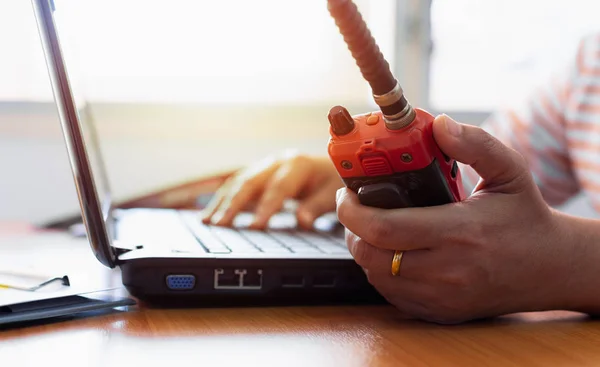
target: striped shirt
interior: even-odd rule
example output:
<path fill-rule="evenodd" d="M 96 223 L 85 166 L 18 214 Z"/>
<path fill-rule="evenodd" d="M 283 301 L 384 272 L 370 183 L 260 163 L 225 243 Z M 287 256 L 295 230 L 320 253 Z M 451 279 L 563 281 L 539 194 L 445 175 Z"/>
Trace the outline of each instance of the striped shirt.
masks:
<path fill-rule="evenodd" d="M 582 39 L 572 60 L 562 74 L 556 76 L 546 85 L 538 89 L 520 106 L 492 115 L 481 127 L 523 155 L 527 161 L 536 182 L 544 198 L 549 205 L 556 206 L 560 205 L 577 194 L 582 193 L 588 197 L 596 211 L 600 212 L 600 33 Z M 466 192 L 471 192 L 480 177 L 469 167 L 462 166 Z"/>

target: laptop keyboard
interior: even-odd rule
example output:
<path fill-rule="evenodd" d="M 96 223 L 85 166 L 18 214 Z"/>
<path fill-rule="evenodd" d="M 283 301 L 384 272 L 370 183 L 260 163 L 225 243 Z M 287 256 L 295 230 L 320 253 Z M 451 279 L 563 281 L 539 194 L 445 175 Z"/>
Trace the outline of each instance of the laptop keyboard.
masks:
<path fill-rule="evenodd" d="M 290 229 L 281 229 L 261 231 L 246 229 L 231 228 L 205 225 L 199 221 L 196 213 L 180 213 L 185 223 L 201 245 L 207 252 L 216 254 L 251 253 L 290 254 L 294 253 L 303 254 L 348 254 L 348 250 L 343 239 L 326 233 L 302 231 Z"/>

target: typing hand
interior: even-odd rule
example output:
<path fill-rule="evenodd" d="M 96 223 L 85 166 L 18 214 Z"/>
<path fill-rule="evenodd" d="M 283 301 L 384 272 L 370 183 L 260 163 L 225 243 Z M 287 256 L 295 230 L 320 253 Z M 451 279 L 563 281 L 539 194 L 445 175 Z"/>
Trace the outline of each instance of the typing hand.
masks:
<path fill-rule="evenodd" d="M 574 273 L 574 257 L 583 251 L 574 248 L 576 241 L 567 240 L 567 231 L 564 218 L 547 206 L 534 182 L 523 157 L 477 127 L 453 124 L 449 118 L 438 117 L 434 125 L 434 136 L 443 151 L 456 160 L 471 166 L 482 178 L 473 195 L 462 202 L 433 207 L 385 210 L 360 205 L 356 195 L 348 189 L 339 189 L 337 201 L 337 210 L 340 221 L 347 229 L 347 244 L 356 261 L 365 271 L 371 284 L 398 309 L 414 317 L 441 323 L 454 323 L 472 319 L 490 317 L 508 313 L 554 309 L 563 307 L 566 295 L 571 294 L 570 276 Z M 391 267 L 394 250 L 403 251 L 398 274 L 392 276 Z"/>
<path fill-rule="evenodd" d="M 227 180 L 219 189 L 211 202 L 203 212 L 203 222 L 224 226 L 230 226 L 237 214 L 248 208 L 250 203 L 256 202 L 254 220 L 250 228 L 264 229 L 272 216 L 282 209 L 285 200 L 292 199 L 298 200 L 297 217 L 299 225 L 306 228 L 312 228 L 315 220 L 321 215 L 335 210 L 335 193 L 343 184 L 330 160 L 326 157 L 313 157 L 286 152 L 280 155 L 269 157 L 239 172 Z"/>

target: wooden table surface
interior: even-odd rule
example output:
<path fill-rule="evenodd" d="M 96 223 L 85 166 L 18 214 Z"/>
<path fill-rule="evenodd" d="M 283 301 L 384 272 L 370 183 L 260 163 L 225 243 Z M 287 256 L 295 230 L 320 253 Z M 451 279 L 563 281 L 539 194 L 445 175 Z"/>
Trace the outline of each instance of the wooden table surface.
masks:
<path fill-rule="evenodd" d="M 494 320 L 453 326 L 443 326 L 401 319 L 391 306 L 350 306 L 204 309 L 158 309 L 139 307 L 126 312 L 115 312 L 95 316 L 0 330 L 0 366 L 43 365 L 57 361 L 62 366 L 130 366 L 134 365 L 187 366 L 445 366 L 600 366 L 600 323 L 581 314 L 562 312 L 536 313 L 505 316 Z"/>

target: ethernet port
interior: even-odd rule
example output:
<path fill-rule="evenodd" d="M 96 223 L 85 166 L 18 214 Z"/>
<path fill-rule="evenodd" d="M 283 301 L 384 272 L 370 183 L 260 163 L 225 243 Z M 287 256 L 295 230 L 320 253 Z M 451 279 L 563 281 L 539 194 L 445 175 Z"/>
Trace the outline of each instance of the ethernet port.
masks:
<path fill-rule="evenodd" d="M 240 274 L 232 269 L 216 269 L 214 276 L 214 285 L 215 289 L 224 288 L 230 288 L 234 287 L 236 288 L 240 286 L 240 278 L 241 278 Z"/>
<path fill-rule="evenodd" d="M 243 280 L 243 287 L 246 288 L 261 288 L 262 286 L 262 278 L 263 274 L 261 269 L 257 269 L 259 270 L 248 270 L 244 273 Z"/>

